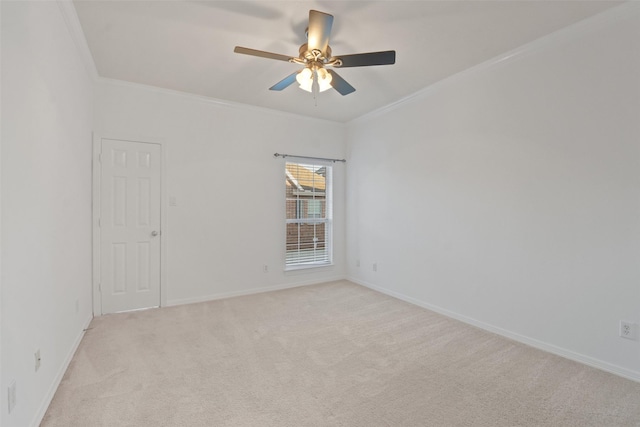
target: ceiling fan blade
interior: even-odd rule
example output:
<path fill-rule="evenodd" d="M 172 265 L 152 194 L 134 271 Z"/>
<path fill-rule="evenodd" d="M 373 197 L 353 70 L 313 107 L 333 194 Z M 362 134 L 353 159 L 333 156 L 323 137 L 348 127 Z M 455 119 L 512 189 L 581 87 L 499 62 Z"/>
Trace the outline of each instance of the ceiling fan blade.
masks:
<path fill-rule="evenodd" d="M 238 46 L 234 47 L 234 52 L 237 53 L 266 58 L 271 59 L 280 60 L 289 62 L 291 58 L 290 56 L 267 52 Z"/>
<path fill-rule="evenodd" d="M 320 51 L 324 54 L 326 53 L 333 22 L 333 16 L 325 13 L 310 9 L 309 14 L 308 40 L 307 44 L 310 51 L 316 49 Z"/>
<path fill-rule="evenodd" d="M 353 87 L 334 71 L 332 70 L 326 70 L 331 74 L 332 78 L 330 85 L 342 95 L 347 95 L 357 90 Z"/>
<path fill-rule="evenodd" d="M 392 50 L 390 51 L 386 51 L 365 53 L 348 55 L 341 56 L 337 56 L 342 62 L 341 68 L 380 65 L 389 65 L 395 63 L 396 52 Z"/>
<path fill-rule="evenodd" d="M 271 87 L 270 90 L 280 91 L 286 88 L 295 82 L 296 82 L 296 77 L 299 72 L 300 71 L 296 71 Z"/>

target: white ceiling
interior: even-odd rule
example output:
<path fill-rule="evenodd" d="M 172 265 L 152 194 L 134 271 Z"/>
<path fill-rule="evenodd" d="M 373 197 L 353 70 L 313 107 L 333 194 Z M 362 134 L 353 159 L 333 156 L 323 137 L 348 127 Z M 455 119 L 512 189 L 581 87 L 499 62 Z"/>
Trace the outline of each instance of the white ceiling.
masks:
<path fill-rule="evenodd" d="M 196 94 L 209 97 L 341 122 L 345 122 L 396 101 L 438 81 L 618 4 L 612 1 L 378 1 L 185 1 L 74 1 L 75 7 L 100 76 Z M 316 105 L 312 94 L 299 90 L 295 84 L 281 92 L 267 90 L 274 84 L 301 67 L 290 63 L 237 54 L 232 51 L 236 45 L 297 57 L 299 46 L 304 43 L 309 8 L 335 15 L 330 44 L 335 55 L 396 49 L 396 65 L 353 68 L 337 70 L 357 91 L 344 97 L 332 90 L 319 94 Z"/>

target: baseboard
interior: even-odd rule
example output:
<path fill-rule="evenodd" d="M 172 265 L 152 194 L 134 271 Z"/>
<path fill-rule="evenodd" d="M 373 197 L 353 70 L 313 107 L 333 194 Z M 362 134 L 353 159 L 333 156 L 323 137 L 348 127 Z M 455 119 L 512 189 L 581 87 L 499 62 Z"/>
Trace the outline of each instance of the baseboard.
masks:
<path fill-rule="evenodd" d="M 42 421 L 50 404 L 73 357 L 93 317 L 92 314 L 85 322 L 80 332 L 76 338 L 61 367 L 55 377 L 50 387 L 32 421 L 29 426 L 38 427 Z"/>
<path fill-rule="evenodd" d="M 469 317 L 417 299 L 352 277 L 346 279 L 357 284 L 387 295 L 432 311 L 482 329 L 541 350 L 566 358 L 600 370 L 605 371 L 640 383 L 640 372 L 632 370 L 622 367 L 551 344 L 532 338 L 489 324 L 485 323 Z"/>
<path fill-rule="evenodd" d="M 252 288 L 247 290 L 226 292 L 197 297 L 181 299 L 171 300 L 167 302 L 166 306 L 172 306 L 204 302 L 235 297 L 262 293 L 293 288 L 341 280 L 347 280 L 345 275 L 331 277 L 297 282 L 266 287 Z"/>

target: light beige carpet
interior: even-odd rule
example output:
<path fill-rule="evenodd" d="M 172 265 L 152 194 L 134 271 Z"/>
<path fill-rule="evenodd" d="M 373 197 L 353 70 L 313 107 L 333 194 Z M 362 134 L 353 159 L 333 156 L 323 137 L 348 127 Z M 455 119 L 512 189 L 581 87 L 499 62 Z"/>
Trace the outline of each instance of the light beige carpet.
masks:
<path fill-rule="evenodd" d="M 43 420 L 42 426 L 249 426 L 262 427 L 343 426 L 347 427 L 406 426 L 640 426 L 640 384 L 531 348 L 345 281 L 196 304 L 100 317 L 93 320 Z"/>

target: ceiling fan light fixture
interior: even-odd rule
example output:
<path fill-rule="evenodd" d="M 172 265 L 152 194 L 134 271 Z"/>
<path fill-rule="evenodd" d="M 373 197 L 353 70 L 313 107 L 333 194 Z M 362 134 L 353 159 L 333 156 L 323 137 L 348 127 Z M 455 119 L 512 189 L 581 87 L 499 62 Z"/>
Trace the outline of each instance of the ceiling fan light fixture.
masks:
<path fill-rule="evenodd" d="M 332 75 L 325 69 L 320 67 L 317 71 L 317 76 L 319 87 L 319 92 L 323 92 L 331 88 Z"/>
<path fill-rule="evenodd" d="M 314 80 L 316 80 L 318 84 L 318 91 L 323 92 L 331 88 L 332 75 L 325 69 L 321 67 L 306 67 L 297 74 L 296 79 L 299 85 L 300 89 L 304 90 L 308 92 L 313 92 L 313 88 Z"/>
<path fill-rule="evenodd" d="M 386 51 L 362 53 L 334 57 L 329 43 L 329 39 L 333 23 L 333 15 L 314 10 L 309 10 L 309 25 L 307 29 L 307 43 L 302 44 L 299 49 L 299 55 L 294 57 L 238 46 L 234 47 L 234 52 L 242 54 L 289 62 L 304 67 L 301 71 L 292 73 L 271 87 L 270 90 L 281 91 L 297 81 L 301 89 L 313 93 L 315 98 L 318 93 L 333 88 L 339 93 L 344 96 L 354 92 L 355 88 L 343 79 L 339 74 L 332 70 L 327 71 L 324 67 L 334 67 L 345 68 L 395 64 L 395 51 Z"/>
<path fill-rule="evenodd" d="M 299 83 L 299 87 L 304 90 L 308 92 L 312 92 L 313 78 L 313 71 L 309 68 L 305 68 L 299 72 L 296 77 L 297 82 Z"/>

